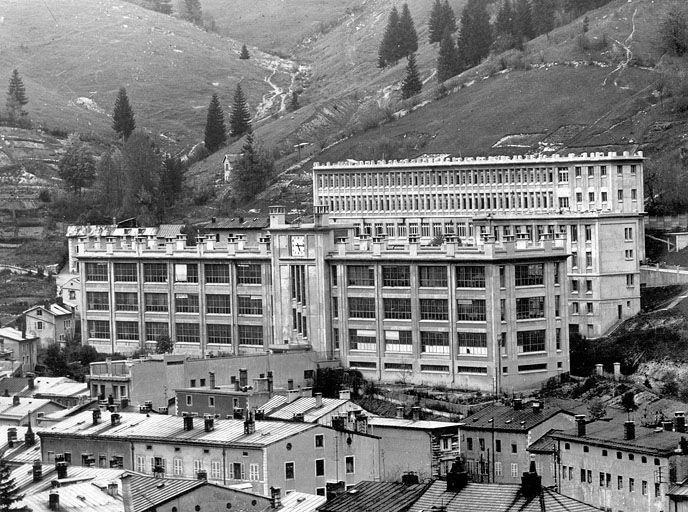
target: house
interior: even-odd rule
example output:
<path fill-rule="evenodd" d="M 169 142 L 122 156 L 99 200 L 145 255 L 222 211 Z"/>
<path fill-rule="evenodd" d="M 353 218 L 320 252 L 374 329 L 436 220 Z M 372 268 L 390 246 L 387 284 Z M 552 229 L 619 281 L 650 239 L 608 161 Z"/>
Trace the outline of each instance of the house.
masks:
<path fill-rule="evenodd" d="M 243 154 L 237 153 L 232 154 L 225 154 L 222 161 L 222 178 L 225 183 L 228 183 L 231 179 L 231 175 L 235 164 L 241 156 Z"/>
<path fill-rule="evenodd" d="M 0 425 L 8 425 L 12 426 L 23 425 L 29 425 L 31 418 L 31 414 L 35 418 L 65 409 L 63 405 L 57 403 L 50 400 L 30 397 L 26 398 L 15 395 L 11 397 L 0 396 Z"/>
<path fill-rule="evenodd" d="M 65 306 L 71 308 L 75 316 L 75 320 L 79 320 L 81 313 L 79 308 L 81 304 L 81 283 L 78 275 L 75 275 L 69 272 L 69 268 L 65 266 L 60 273 L 56 274 L 55 278 L 56 280 L 57 296 Z"/>
<path fill-rule="evenodd" d="M 636 425 L 634 420 L 586 423 L 584 415 L 576 416 L 576 429 L 551 432 L 550 436 L 556 444 L 557 461 L 557 478 L 561 493 L 602 509 L 656 512 L 675 510 L 670 493 L 679 494 L 676 487 L 688 477 L 688 439 L 684 413 L 677 413 L 675 424 L 670 420 L 664 421 L 662 425 L 652 428 Z"/>
<path fill-rule="evenodd" d="M 467 470 L 473 481 L 497 483 L 512 483 L 520 481 L 522 470 L 529 467 L 530 455 L 527 450 L 530 445 L 551 429 L 565 429 L 574 427 L 574 415 L 558 406 L 538 401 L 534 401 L 524 404 L 522 400 L 517 398 L 512 405 L 493 404 L 465 418 L 459 428 L 460 438 L 460 451 L 466 460 Z"/>
<path fill-rule="evenodd" d="M 37 354 L 39 342 L 40 341 L 38 337 L 27 335 L 21 331 L 11 327 L 4 327 L 0 329 L 0 354 L 3 359 L 16 361 L 21 363 L 23 371 L 33 371 L 37 361 Z"/>
<path fill-rule="evenodd" d="M 414 471 L 422 480 L 444 477 L 450 468 L 451 464 L 459 454 L 459 423 L 425 420 L 420 418 L 420 407 L 412 408 L 412 418 L 404 419 L 403 407 L 398 407 L 396 418 L 372 417 L 368 420 L 371 432 L 381 438 L 382 478 L 388 481 L 398 481 L 405 472 Z"/>
<path fill-rule="evenodd" d="M 189 415 L 183 417 L 145 414 L 88 411 L 66 418 L 58 424 L 35 429 L 41 440 L 42 460 L 49 463 L 62 456 L 75 465 L 115 466 L 150 475 L 195 478 L 202 476 L 217 484 L 242 484 L 254 492 L 268 496 L 270 487 L 278 487 L 285 492 L 293 490 L 325 496 L 327 481 L 336 481 L 349 486 L 363 480 L 379 479 L 380 473 L 379 437 L 367 433 L 365 426 L 359 431 L 331 428 L 322 425 L 289 421 L 255 421 L 251 415 L 244 419 L 218 419 L 209 415 L 199 418 Z"/>
<path fill-rule="evenodd" d="M 69 408 L 79 404 L 82 404 L 90 400 L 88 385 L 66 377 L 37 377 L 32 373 L 27 373 L 25 377 L 7 377 L 0 379 L 0 394 L 11 395 L 17 395 L 21 397 L 28 397 L 41 398 L 51 400 Z"/>
<path fill-rule="evenodd" d="M 30 308 L 22 313 L 28 335 L 39 338 L 40 342 L 40 347 L 45 347 L 54 342 L 63 344 L 68 340 L 73 339 L 75 328 L 75 319 L 73 311 L 70 307 L 57 303 L 53 303 L 48 305 L 37 305 Z"/>
<path fill-rule="evenodd" d="M 317 393 L 313 396 L 298 396 L 298 390 L 288 390 L 286 396 L 281 395 L 275 396 L 269 401 L 260 407 L 262 413 L 266 419 L 289 420 L 301 419 L 308 423 L 317 423 L 331 427 L 333 418 L 347 416 L 352 413 L 361 412 L 362 408 L 347 398 L 323 398 L 322 393 Z M 339 396 L 349 396 L 349 391 L 344 391 Z"/>

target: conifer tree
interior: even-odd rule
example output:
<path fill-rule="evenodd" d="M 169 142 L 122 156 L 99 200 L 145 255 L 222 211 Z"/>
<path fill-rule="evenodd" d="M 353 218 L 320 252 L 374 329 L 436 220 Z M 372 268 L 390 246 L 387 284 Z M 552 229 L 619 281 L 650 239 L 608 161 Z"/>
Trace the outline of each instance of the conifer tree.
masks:
<path fill-rule="evenodd" d="M 273 162 L 255 148 L 253 132 L 249 132 L 246 137 L 246 141 L 242 147 L 242 156 L 238 161 L 231 179 L 232 187 L 232 194 L 235 201 L 240 204 L 244 204 L 263 190 L 273 172 L 274 166 Z"/>
<path fill-rule="evenodd" d="M 429 42 L 432 44 L 440 41 L 442 36 L 444 26 L 443 21 L 443 8 L 441 0 L 435 0 L 430 13 L 428 22 L 429 36 Z"/>
<path fill-rule="evenodd" d="M 226 141 L 226 129 L 224 119 L 224 115 L 217 94 L 213 94 L 208 108 L 204 142 L 206 149 L 212 153 L 218 150 Z"/>
<path fill-rule="evenodd" d="M 402 12 L 400 17 L 398 26 L 400 46 L 399 47 L 399 58 L 408 56 L 418 50 L 418 38 L 407 2 L 402 5 Z"/>
<path fill-rule="evenodd" d="M 511 1 L 509 0 L 505 0 L 498 11 L 494 25 L 495 37 L 508 36 L 512 36 L 514 33 L 514 18 Z"/>
<path fill-rule="evenodd" d="M 131 108 L 125 87 L 121 87 L 115 102 L 113 113 L 113 128 L 120 138 L 126 140 L 134 130 L 136 126 L 133 112 Z"/>
<path fill-rule="evenodd" d="M 415 53 L 411 53 L 408 57 L 408 60 L 406 70 L 406 76 L 402 84 L 401 90 L 403 99 L 409 98 L 419 93 L 422 88 L 422 82 L 421 82 L 416 64 Z"/>
<path fill-rule="evenodd" d="M 442 17 L 444 28 L 443 26 L 443 31 L 448 31 L 452 33 L 456 32 L 457 28 L 456 22 L 456 18 L 453 10 L 448 1 L 449 0 L 445 0 L 442 6 Z"/>
<path fill-rule="evenodd" d="M 200 0 L 184 0 L 184 5 L 185 9 L 183 15 L 184 19 L 193 23 L 200 26 L 202 25 L 203 15 Z"/>
<path fill-rule="evenodd" d="M 400 57 L 400 49 L 401 43 L 399 35 L 399 28 L 400 18 L 395 5 L 390 13 L 383 37 L 379 47 L 379 53 L 378 66 L 383 67 L 390 65 L 395 65 L 398 61 Z"/>
<path fill-rule="evenodd" d="M 548 33 L 554 28 L 555 20 L 555 5 L 554 0 L 533 0 L 532 7 L 532 16 L 533 30 L 535 36 Z"/>
<path fill-rule="evenodd" d="M 26 96 L 25 87 L 17 69 L 14 69 L 11 77 L 9 83 L 6 102 L 7 111 L 8 115 L 11 119 L 15 119 L 18 115 L 22 116 L 27 114 L 22 107 L 28 103 L 28 99 Z"/>
<path fill-rule="evenodd" d="M 233 104 L 230 116 L 230 132 L 232 136 L 239 137 L 251 131 L 251 115 L 247 103 L 240 85 L 238 84 L 236 88 L 233 100 Z"/>
<path fill-rule="evenodd" d="M 521 47 L 524 40 L 526 41 L 532 39 L 534 35 L 532 19 L 532 14 L 530 2 L 529 0 L 517 0 L 515 4 L 514 14 L 515 26 L 515 33 L 517 44 Z"/>
<path fill-rule="evenodd" d="M 440 43 L 437 64 L 437 77 L 439 82 L 443 82 L 459 73 L 460 69 L 459 64 L 459 55 L 452 36 L 447 30 L 445 32 Z"/>
<path fill-rule="evenodd" d="M 25 497 L 19 493 L 19 490 L 13 478 L 11 478 L 11 469 L 4 459 L 0 458 L 0 512 L 31 512 L 31 509 L 25 506 L 17 507 L 19 506 L 14 505 L 22 500 Z"/>
<path fill-rule="evenodd" d="M 241 49 L 240 56 L 239 58 L 242 60 L 248 60 L 250 57 L 250 55 L 247 48 L 245 44 L 243 44 Z"/>
<path fill-rule="evenodd" d="M 480 63 L 481 60 L 489 54 L 489 50 L 492 43 L 492 29 L 489 21 L 489 17 L 484 0 L 468 0 L 468 1 L 462 12 L 460 23 L 460 33 L 458 43 L 458 48 L 463 64 L 466 68 L 472 67 Z"/>

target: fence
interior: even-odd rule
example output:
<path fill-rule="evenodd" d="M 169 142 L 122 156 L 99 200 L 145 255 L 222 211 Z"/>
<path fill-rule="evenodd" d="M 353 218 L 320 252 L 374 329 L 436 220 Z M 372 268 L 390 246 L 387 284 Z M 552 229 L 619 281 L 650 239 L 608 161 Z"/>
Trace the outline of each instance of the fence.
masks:
<path fill-rule="evenodd" d="M 644 218 L 644 222 L 647 229 L 664 231 L 669 230 L 685 229 L 688 224 L 688 214 L 678 214 L 676 215 L 654 216 L 648 216 Z"/>
<path fill-rule="evenodd" d="M 688 269 L 678 266 L 674 266 L 668 267 L 657 264 L 652 266 L 646 265 L 640 267 L 640 280 L 641 284 L 650 287 L 674 285 L 675 284 L 684 284 L 688 283 Z"/>

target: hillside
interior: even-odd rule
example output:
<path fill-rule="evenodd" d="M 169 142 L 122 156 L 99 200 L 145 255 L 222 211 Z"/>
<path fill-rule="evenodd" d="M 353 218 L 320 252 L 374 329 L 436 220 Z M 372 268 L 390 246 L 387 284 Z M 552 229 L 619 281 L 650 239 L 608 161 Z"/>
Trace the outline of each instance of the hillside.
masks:
<path fill-rule="evenodd" d="M 41 4 L 22 0 L 4 0 L 2 8 L 2 29 L 0 33 L 0 67 L 6 70 L 8 80 L 12 68 L 18 68 L 24 80 L 30 102 L 27 109 L 35 123 L 51 127 L 110 136 L 110 115 L 119 86 L 126 86 L 139 125 L 161 135 L 160 141 L 194 143 L 202 138 L 206 112 L 211 94 L 217 91 L 227 111 L 235 86 L 240 80 L 251 104 L 254 108 L 272 88 L 263 80 L 272 72 L 273 60 L 264 54 L 256 54 L 256 58 L 246 61 L 237 59 L 241 44 L 201 30 L 189 23 L 116 0 L 50 0 Z"/>

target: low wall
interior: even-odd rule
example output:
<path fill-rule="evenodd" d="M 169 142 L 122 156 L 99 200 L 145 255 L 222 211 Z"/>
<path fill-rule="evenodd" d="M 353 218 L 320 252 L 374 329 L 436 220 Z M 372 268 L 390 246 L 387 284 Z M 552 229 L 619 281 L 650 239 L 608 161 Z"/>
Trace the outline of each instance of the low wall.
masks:
<path fill-rule="evenodd" d="M 678 284 L 688 284 L 688 269 L 679 266 L 667 267 L 656 266 L 640 266 L 640 280 L 641 284 L 650 287 L 666 286 Z"/>

